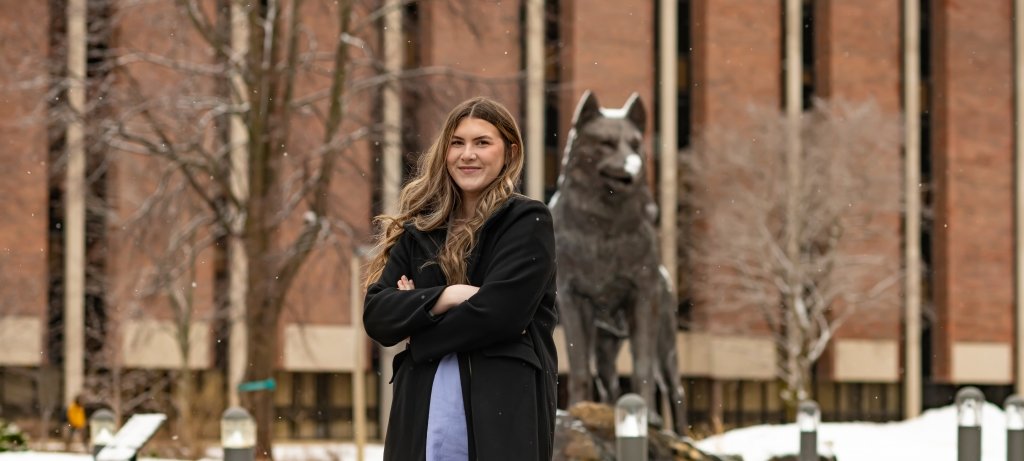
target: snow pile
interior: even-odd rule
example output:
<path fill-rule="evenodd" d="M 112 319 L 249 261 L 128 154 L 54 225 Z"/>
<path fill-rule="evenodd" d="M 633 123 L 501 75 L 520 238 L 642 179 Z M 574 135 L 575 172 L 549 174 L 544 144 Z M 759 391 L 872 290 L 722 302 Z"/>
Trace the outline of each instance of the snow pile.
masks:
<path fill-rule="evenodd" d="M 291 442 L 280 442 L 274 444 L 274 461 L 357 461 L 356 446 L 352 443 L 336 443 L 324 442 L 320 443 L 314 442 L 307 443 Z M 364 461 L 379 461 L 383 459 L 383 446 L 379 444 L 367 444 L 364 448 Z M 221 459 L 222 452 L 221 448 L 212 448 L 206 451 L 206 457 L 200 461 L 212 461 Z M 6 461 L 1 456 L 0 461 Z"/>
<path fill-rule="evenodd" d="M 941 461 L 955 461 L 957 456 L 957 423 L 955 406 L 949 406 L 926 411 L 916 419 L 889 423 L 822 423 L 818 436 L 819 451 L 823 454 L 835 454 L 838 461 L 907 461 L 918 460 Z M 698 448 L 712 453 L 741 455 L 745 461 L 766 461 L 773 456 L 799 453 L 799 434 L 796 424 L 764 425 L 734 430 L 696 442 Z M 982 461 L 1006 461 L 1005 414 L 998 406 L 985 402 L 982 415 Z"/>

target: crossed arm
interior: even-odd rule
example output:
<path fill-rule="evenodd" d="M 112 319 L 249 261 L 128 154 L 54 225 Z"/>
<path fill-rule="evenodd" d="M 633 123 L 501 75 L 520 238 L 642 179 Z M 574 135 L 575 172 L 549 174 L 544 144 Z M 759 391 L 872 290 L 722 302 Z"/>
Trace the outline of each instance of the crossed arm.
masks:
<path fill-rule="evenodd" d="M 429 311 L 432 316 L 439 317 L 451 309 L 457 306 L 478 292 L 480 288 L 475 286 L 462 284 L 458 284 L 448 286 L 444 289 L 434 305 Z M 406 291 L 415 289 L 414 281 L 403 274 L 397 283 L 397 289 L 401 291 Z"/>
<path fill-rule="evenodd" d="M 367 292 L 364 322 L 368 334 L 382 345 L 389 346 L 410 338 L 412 359 L 418 362 L 440 358 L 449 353 L 477 349 L 519 337 L 532 321 L 545 289 L 554 277 L 554 241 L 550 215 L 541 204 L 524 211 L 509 224 L 488 256 L 481 286 L 457 285 L 416 288 L 406 271 L 413 266 L 408 259 L 410 240 L 403 239 L 392 253 L 379 282 L 371 286 Z"/>

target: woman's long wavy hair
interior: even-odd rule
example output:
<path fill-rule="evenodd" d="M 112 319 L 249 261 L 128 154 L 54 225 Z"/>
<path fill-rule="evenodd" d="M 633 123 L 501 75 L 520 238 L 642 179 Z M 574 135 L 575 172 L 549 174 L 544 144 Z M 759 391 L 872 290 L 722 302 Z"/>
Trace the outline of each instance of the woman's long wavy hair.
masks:
<path fill-rule="evenodd" d="M 430 231 L 450 224 L 461 203 L 461 191 L 448 173 L 446 162 L 449 147 L 455 130 L 464 119 L 473 118 L 488 122 L 497 128 L 505 147 L 505 163 L 497 178 L 482 192 L 473 216 L 463 225 L 450 230 L 435 262 L 440 266 L 449 284 L 468 284 L 467 260 L 476 242 L 476 233 L 488 218 L 514 194 L 523 168 L 522 137 L 514 117 L 502 104 L 485 97 L 475 97 L 458 105 L 450 112 L 438 137 L 428 151 L 419 158 L 415 175 L 401 190 L 398 214 L 377 216 L 373 221 L 378 230 L 366 273 L 365 286 L 375 283 L 381 276 L 392 248 L 404 231 L 403 225 L 410 222 L 420 231 Z"/>

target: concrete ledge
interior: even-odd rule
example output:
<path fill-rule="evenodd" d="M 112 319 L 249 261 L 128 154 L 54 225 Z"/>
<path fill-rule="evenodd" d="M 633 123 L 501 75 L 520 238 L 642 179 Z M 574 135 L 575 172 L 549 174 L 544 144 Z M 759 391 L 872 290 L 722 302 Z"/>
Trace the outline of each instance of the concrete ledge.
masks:
<path fill-rule="evenodd" d="M 770 338 L 760 337 L 724 336 L 715 336 L 704 333 L 688 333 L 680 332 L 677 336 L 677 357 L 680 374 L 691 376 L 708 376 L 720 379 L 740 379 L 763 380 L 774 378 L 777 361 L 774 344 Z M 554 332 L 554 339 L 558 354 L 558 369 L 560 373 L 567 373 L 569 368 L 567 352 L 568 346 L 563 330 L 559 325 Z M 617 357 L 617 369 L 622 376 L 632 373 L 632 363 L 629 350 L 629 342 L 625 341 Z"/>
<path fill-rule="evenodd" d="M 1012 369 L 1012 350 L 1011 345 L 1002 343 L 980 342 L 954 342 L 952 349 L 951 378 L 954 383 L 995 384 L 1013 384 Z"/>
<path fill-rule="evenodd" d="M 351 371 L 355 369 L 355 358 L 354 354 L 356 337 L 356 329 L 347 325 L 309 325 L 292 324 L 285 326 L 283 346 L 283 366 L 286 371 Z M 363 350 L 369 350 L 371 346 L 367 345 Z"/>
<path fill-rule="evenodd" d="M 840 382 L 858 382 L 895 383 L 900 381 L 899 362 L 899 343 L 895 340 L 836 339 L 834 343 L 835 351 L 833 380 Z"/>
<path fill-rule="evenodd" d="M 130 320 L 123 324 L 122 337 L 124 366 L 132 368 L 153 369 L 176 369 L 182 367 L 182 360 L 178 352 L 179 346 L 174 322 L 167 320 Z M 188 366 L 192 369 L 205 369 L 210 367 L 211 355 L 210 347 L 211 335 L 209 322 L 193 322 L 190 328 L 190 344 L 188 356 Z"/>
<path fill-rule="evenodd" d="M 5 316 L 0 318 L 0 365 L 17 366 L 32 366 L 41 364 L 43 354 L 42 319 L 34 316 Z"/>
<path fill-rule="evenodd" d="M 769 380 L 776 377 L 777 361 L 776 345 L 772 339 L 766 337 L 712 336 L 710 340 L 710 377 L 717 379 L 734 380 Z"/>

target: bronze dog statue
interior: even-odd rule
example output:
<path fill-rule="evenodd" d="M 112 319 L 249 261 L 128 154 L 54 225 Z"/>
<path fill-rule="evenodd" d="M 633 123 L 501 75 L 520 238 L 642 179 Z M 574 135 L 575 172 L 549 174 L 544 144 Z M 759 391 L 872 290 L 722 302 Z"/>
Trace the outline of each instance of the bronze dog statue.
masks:
<path fill-rule="evenodd" d="M 563 158 L 558 190 L 549 205 L 553 215 L 558 266 L 557 297 L 567 341 L 570 368 L 568 388 L 570 405 L 580 401 L 594 400 L 593 389 L 597 390 L 598 401 L 613 403 L 620 393 L 615 362 L 623 340 L 629 337 L 633 364 L 631 386 L 648 404 L 657 422 L 656 383 L 673 414 L 674 427 L 679 434 L 686 434 L 683 391 L 680 385 L 676 359 L 677 301 L 666 272 L 660 266 L 658 236 L 655 225 L 657 207 L 647 184 L 643 140 L 647 115 L 637 94 L 633 94 L 622 109 L 602 109 L 594 95 L 588 91 L 583 95 L 575 113 Z"/>

